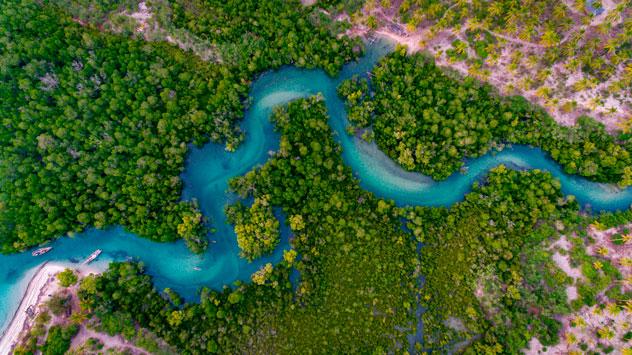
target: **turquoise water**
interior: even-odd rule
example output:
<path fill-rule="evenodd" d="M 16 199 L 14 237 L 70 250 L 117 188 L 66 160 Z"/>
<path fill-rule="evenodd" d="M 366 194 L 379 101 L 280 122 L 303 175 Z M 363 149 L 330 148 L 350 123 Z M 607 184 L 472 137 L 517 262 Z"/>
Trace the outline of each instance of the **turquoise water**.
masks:
<path fill-rule="evenodd" d="M 399 205 L 445 206 L 461 200 L 473 182 L 481 178 L 490 168 L 502 163 L 514 168 L 527 169 L 536 168 L 549 171 L 561 181 L 563 193 L 575 195 L 580 203 L 592 205 L 593 210 L 627 209 L 632 202 L 632 189 L 620 190 L 607 185 L 593 183 L 578 177 L 565 175 L 556 163 L 540 150 L 522 146 L 517 146 L 467 162 L 467 174 L 458 173 L 439 183 L 422 175 L 404 171 L 374 146 L 345 133 L 346 120 L 343 102 L 336 96 L 336 86 L 343 80 L 355 74 L 363 75 L 373 67 L 377 60 L 392 48 L 387 42 L 375 42 L 359 62 L 346 65 L 339 77 L 332 78 L 317 70 L 305 70 L 289 67 L 262 75 L 253 84 L 251 90 L 252 103 L 241 126 L 246 133 L 246 140 L 235 153 L 226 152 L 222 145 L 208 144 L 202 148 L 191 148 L 183 178 L 184 183 L 183 199 L 197 199 L 203 212 L 211 221 L 216 232 L 209 237 L 213 242 L 204 255 L 192 255 L 181 242 L 161 244 L 140 238 L 120 228 L 87 231 L 73 238 L 61 238 L 53 243 L 54 250 L 40 257 L 31 257 L 30 252 L 0 257 L 0 328 L 4 328 L 17 307 L 26 282 L 36 266 L 47 260 L 59 261 L 71 265 L 81 260 L 98 248 L 104 251 L 98 263 L 102 268 L 111 260 L 135 259 L 143 261 L 149 274 L 153 276 L 158 289 L 170 287 L 189 300 L 194 300 L 200 287 L 206 286 L 218 289 L 237 280 L 249 280 L 251 274 L 265 263 L 281 260 L 283 250 L 289 248 L 289 230 L 283 223 L 281 244 L 273 254 L 250 263 L 240 257 L 232 227 L 227 225 L 223 210 L 225 205 L 237 197 L 227 192 L 229 178 L 241 175 L 266 161 L 270 153 L 278 148 L 278 134 L 274 132 L 269 117 L 273 107 L 297 98 L 322 93 L 331 117 L 330 123 L 343 150 L 343 158 L 359 179 L 362 187 L 383 198 L 392 199 Z M 283 221 L 283 216 L 277 210 L 277 216 Z"/>

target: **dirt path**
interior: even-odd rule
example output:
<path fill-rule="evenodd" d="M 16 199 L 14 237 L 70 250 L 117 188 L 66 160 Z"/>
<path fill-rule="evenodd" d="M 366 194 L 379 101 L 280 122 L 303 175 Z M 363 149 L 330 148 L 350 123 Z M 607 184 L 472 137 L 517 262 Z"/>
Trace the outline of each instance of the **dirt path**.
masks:
<path fill-rule="evenodd" d="M 502 34 L 483 27 L 480 28 L 480 29 L 488 32 L 494 36 L 516 44 L 519 44 L 528 47 L 538 48 L 545 49 L 543 48 L 553 47 L 551 46 L 547 46 L 540 44 L 527 41 L 508 36 Z"/>

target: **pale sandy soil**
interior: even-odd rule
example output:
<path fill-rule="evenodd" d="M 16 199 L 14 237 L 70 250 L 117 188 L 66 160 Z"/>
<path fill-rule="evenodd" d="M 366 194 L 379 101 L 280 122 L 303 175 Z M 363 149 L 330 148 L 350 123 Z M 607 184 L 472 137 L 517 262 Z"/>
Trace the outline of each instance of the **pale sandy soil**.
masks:
<path fill-rule="evenodd" d="M 573 268 L 570 264 L 570 259 L 568 255 L 563 255 L 557 252 L 555 252 L 552 257 L 553 260 L 560 269 L 569 276 L 575 280 L 581 279 L 583 276 L 581 272 L 578 268 Z"/>
<path fill-rule="evenodd" d="M 563 272 L 573 279 L 573 284 L 578 280 L 582 280 L 583 276 L 580 269 L 571 266 L 570 261 L 570 257 L 566 253 L 571 250 L 571 245 L 566 236 L 561 236 L 558 240 L 551 244 L 550 249 L 560 249 L 564 251 L 564 255 L 557 251 L 553 252 L 552 259 Z M 566 288 L 567 299 L 570 302 L 578 298 L 577 287 L 573 285 L 568 285 Z"/>
<path fill-rule="evenodd" d="M 0 340 L 0 354 L 8 354 L 18 341 L 22 331 L 28 328 L 34 319 L 29 317 L 26 312 L 29 307 L 35 307 L 47 301 L 51 294 L 55 293 L 58 287 L 56 280 L 56 274 L 64 270 L 64 266 L 53 263 L 44 263 L 32 278 L 29 284 L 20 304 L 7 329 Z"/>
<path fill-rule="evenodd" d="M 138 10 L 132 13 L 123 12 L 118 15 L 125 16 L 135 20 L 137 24 L 136 33 L 147 41 L 164 41 L 175 45 L 186 51 L 191 51 L 205 61 L 221 62 L 218 50 L 207 41 L 203 40 L 183 29 L 163 29 L 154 17 L 151 6 L 145 1 L 141 1 L 138 6 Z M 118 31 L 113 25 L 115 32 Z M 160 0 L 156 1 L 160 4 Z"/>
<path fill-rule="evenodd" d="M 617 354 L 630 345 L 623 342 L 622 338 L 624 334 L 632 329 L 631 322 L 632 312 L 624 310 L 613 313 L 607 309 L 599 310 L 597 306 L 589 307 L 584 306 L 579 312 L 566 316 L 561 319 L 563 325 L 560 342 L 556 345 L 547 347 L 546 352 L 543 351 L 543 346 L 537 338 L 532 338 L 527 349 L 523 350 L 525 354 L 568 354 L 572 351 L 579 351 L 580 354 L 585 352 L 581 351 L 578 345 L 581 343 L 587 344 L 591 349 L 596 349 L 598 342 L 606 346 L 611 346 L 616 350 L 610 354 Z M 612 339 L 600 338 L 597 337 L 597 332 L 601 329 L 610 329 L 613 333 Z M 571 326 L 571 322 L 575 322 L 575 326 Z"/>
<path fill-rule="evenodd" d="M 567 286 L 566 289 L 565 289 L 568 301 L 571 302 L 577 299 L 578 298 L 578 294 L 577 287 L 575 286 Z"/>
<path fill-rule="evenodd" d="M 121 335 L 112 336 L 89 329 L 82 325 L 79 331 L 72 341 L 71 345 L 71 349 L 76 349 L 85 343 L 90 338 L 95 338 L 99 340 L 104 344 L 106 349 L 111 349 L 119 351 L 127 350 L 134 355 L 138 354 L 140 355 L 149 354 L 148 352 L 138 347 L 124 339 Z"/>
<path fill-rule="evenodd" d="M 144 0 L 138 4 L 138 11 L 131 14 L 129 16 L 134 19 L 140 24 L 136 31 L 139 32 L 143 32 L 147 26 L 148 21 L 151 19 L 152 15 L 147 6 Z"/>
<path fill-rule="evenodd" d="M 528 348 L 524 350 L 524 354 L 567 354 L 571 352 L 584 353 L 579 347 L 580 343 L 588 344 L 589 349 L 596 350 L 599 343 L 606 347 L 611 346 L 615 349 L 611 354 L 621 354 L 623 349 L 631 346 L 623 342 L 622 338 L 624 334 L 632 329 L 632 307 L 626 307 L 622 304 L 615 308 L 613 303 L 603 292 L 598 296 L 599 304 L 590 307 L 584 306 L 577 312 L 559 318 L 563 325 L 561 333 L 560 343 L 554 346 L 544 348 L 537 338 L 531 339 Z M 632 290 L 630 279 L 632 275 L 632 267 L 623 265 L 621 260 L 625 258 L 632 258 L 632 243 L 621 245 L 612 244 L 610 237 L 615 234 L 622 234 L 624 229 L 632 230 L 632 223 L 614 228 L 599 230 L 591 225 L 587 230 L 589 236 L 594 242 L 587 247 L 587 253 L 602 259 L 607 259 L 620 271 L 623 277 L 623 282 L 619 282 L 613 287 L 621 287 L 624 292 Z M 571 269 L 567 259 L 556 251 L 553 258 L 561 269 L 575 279 L 578 270 Z M 569 251 L 570 243 L 563 237 L 551 246 Z M 567 289 L 567 295 L 577 298 L 577 289 L 574 285 Z M 609 330 L 611 337 L 598 336 L 599 331 Z M 608 250 L 607 254 L 599 253 L 600 247 Z M 580 271 L 579 276 L 583 278 Z"/>
<path fill-rule="evenodd" d="M 571 244 L 568 240 L 564 234 L 550 246 L 549 249 L 560 249 L 564 251 L 563 255 L 557 250 L 551 257 L 557 266 L 561 270 L 567 275 L 573 279 L 573 283 L 584 278 L 580 269 L 571 266 L 570 258 L 567 253 L 571 250 Z M 577 287 L 573 285 L 566 286 L 566 297 L 569 303 L 577 299 Z"/>
<path fill-rule="evenodd" d="M 594 239 L 594 243 L 587 249 L 588 255 L 599 255 L 599 258 L 608 259 L 614 266 L 618 268 L 622 275 L 624 282 L 621 282 L 620 286 L 624 292 L 632 291 L 632 266 L 626 266 L 622 265 L 622 259 L 627 258 L 632 258 L 632 242 L 629 242 L 622 245 L 617 245 L 611 242 L 611 236 L 618 233 L 622 234 L 624 227 L 632 233 L 632 224 L 626 225 L 601 231 L 591 225 L 588 230 L 590 236 Z M 604 248 L 608 250 L 607 255 L 599 254 L 599 250 Z"/>
<path fill-rule="evenodd" d="M 555 251 L 553 255 L 552 254 L 552 259 L 561 270 L 575 281 L 583 279 L 583 276 L 580 269 L 571 266 L 570 262 L 570 258 L 567 253 L 571 250 L 571 244 L 568 240 L 566 236 L 561 236 L 558 240 L 551 244 L 550 248 L 551 250 L 562 249 L 559 251 Z M 564 251 L 561 254 L 560 251 Z"/>
<path fill-rule="evenodd" d="M 623 121 L 632 117 L 632 97 L 624 89 L 617 98 L 606 93 L 606 89 L 615 81 L 612 79 L 591 88 L 587 88 L 580 91 L 574 89 L 571 85 L 585 76 L 580 70 L 570 71 L 566 69 L 567 62 L 560 63 L 551 68 L 551 73 L 540 87 L 530 88 L 523 87 L 524 78 L 532 78 L 544 68 L 536 68 L 524 69 L 526 58 L 522 58 L 520 71 L 512 71 L 510 56 L 512 52 L 517 51 L 527 54 L 541 55 L 545 49 L 543 45 L 518 39 L 501 33 L 490 31 L 500 42 L 504 42 L 503 49 L 498 59 L 492 62 L 488 60 L 482 71 L 471 68 L 463 61 L 450 61 L 445 53 L 455 39 L 466 40 L 464 35 L 467 24 L 457 31 L 445 30 L 432 34 L 425 28 L 418 29 L 413 32 L 407 31 L 404 25 L 395 21 L 396 17 L 391 8 L 386 11 L 377 7 L 369 11 L 365 11 L 365 16 L 372 15 L 378 19 L 380 26 L 374 33 L 406 46 L 409 52 L 426 51 L 435 56 L 438 65 L 454 69 L 464 75 L 471 75 L 496 87 L 502 94 L 511 95 L 520 94 L 533 103 L 542 106 L 558 123 L 568 126 L 575 124 L 578 117 L 582 115 L 589 115 L 605 125 L 606 129 L 611 132 L 618 130 Z M 567 41 L 574 33 L 602 23 L 617 5 L 611 1 L 603 1 L 605 13 L 592 19 L 591 25 L 582 25 L 566 34 L 562 41 Z M 353 35 L 366 35 L 370 30 L 358 21 L 346 34 Z M 565 102 L 574 103 L 574 107 L 567 111 L 560 109 Z M 617 69 L 617 74 L 612 77 L 617 78 L 623 71 L 625 63 L 621 63 Z M 549 88 L 549 94 L 542 94 L 541 87 Z M 619 23 L 620 19 L 612 24 Z"/>

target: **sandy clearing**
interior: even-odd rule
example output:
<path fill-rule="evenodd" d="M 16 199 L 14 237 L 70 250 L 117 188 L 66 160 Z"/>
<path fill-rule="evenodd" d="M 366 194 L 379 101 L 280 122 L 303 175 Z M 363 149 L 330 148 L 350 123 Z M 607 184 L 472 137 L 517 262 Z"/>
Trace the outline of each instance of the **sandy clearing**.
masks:
<path fill-rule="evenodd" d="M 145 29 L 149 20 L 151 19 L 152 15 L 147 6 L 144 0 L 138 4 L 138 11 L 131 14 L 129 16 L 134 19 L 139 23 L 139 27 L 137 28 L 137 32 L 143 32 Z"/>
<path fill-rule="evenodd" d="M 120 335 L 112 336 L 89 329 L 82 325 L 79 331 L 72 340 L 71 349 L 76 349 L 83 344 L 90 338 L 94 338 L 100 340 L 104 344 L 107 349 L 115 349 L 120 351 L 129 350 L 131 354 L 135 355 L 140 354 L 148 354 L 148 352 L 138 347 L 132 343 L 126 340 Z"/>
<path fill-rule="evenodd" d="M 570 277 L 574 279 L 574 280 L 581 279 L 583 276 L 581 272 L 578 268 L 573 268 L 570 264 L 570 257 L 567 255 L 563 255 L 558 252 L 555 252 L 552 257 L 553 260 L 560 269 Z"/>

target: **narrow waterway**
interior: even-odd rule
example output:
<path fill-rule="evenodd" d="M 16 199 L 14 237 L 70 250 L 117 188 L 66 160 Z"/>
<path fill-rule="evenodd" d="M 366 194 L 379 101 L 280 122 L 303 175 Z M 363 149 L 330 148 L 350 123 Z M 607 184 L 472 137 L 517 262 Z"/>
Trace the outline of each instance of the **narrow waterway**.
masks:
<path fill-rule="evenodd" d="M 241 125 L 247 138 L 235 153 L 228 153 L 222 145 L 213 144 L 191 149 L 183 177 L 185 183 L 183 199 L 197 199 L 203 212 L 210 220 L 216 231 L 209 237 L 212 241 L 207 252 L 202 255 L 191 255 L 182 242 L 168 243 L 156 243 L 136 236 L 118 227 L 102 230 L 89 230 L 72 238 L 64 237 L 51 244 L 54 250 L 40 257 L 32 257 L 30 252 L 0 257 L 0 329 L 4 329 L 16 309 L 33 269 L 46 260 L 72 264 L 80 261 L 97 248 L 104 251 L 97 263 L 103 267 L 111 260 L 135 259 L 143 262 L 149 274 L 154 277 L 157 288 L 171 287 L 188 300 L 195 300 L 197 292 L 203 286 L 218 289 L 237 280 L 249 280 L 251 274 L 264 264 L 281 260 L 283 250 L 289 248 L 289 229 L 282 227 L 282 242 L 273 254 L 250 263 L 239 256 L 239 251 L 232 227 L 226 224 L 224 206 L 237 198 L 227 191 L 229 179 L 243 174 L 266 161 L 270 153 L 278 148 L 279 138 L 268 118 L 273 107 L 295 99 L 321 93 L 325 100 L 330 116 L 330 124 L 343 150 L 343 160 L 352 168 L 362 187 L 383 198 L 392 199 L 399 205 L 447 206 L 463 199 L 473 182 L 481 178 L 493 167 L 503 163 L 512 168 L 548 170 L 561 181 L 564 194 L 574 194 L 582 205 L 591 205 L 593 210 L 607 210 L 626 209 L 632 204 L 632 189 L 621 190 L 611 185 L 593 183 L 583 178 L 564 174 L 558 165 L 539 149 L 517 146 L 467 161 L 467 173 L 456 173 L 444 181 L 436 182 L 421 174 L 406 172 L 373 145 L 345 134 L 346 116 L 343 102 L 337 97 L 336 88 L 341 81 L 355 75 L 364 75 L 393 47 L 385 42 L 378 41 L 370 45 L 365 56 L 357 62 L 345 66 L 340 76 L 333 79 L 320 70 L 306 70 L 288 67 L 261 75 L 253 84 L 251 90 L 252 102 Z"/>

